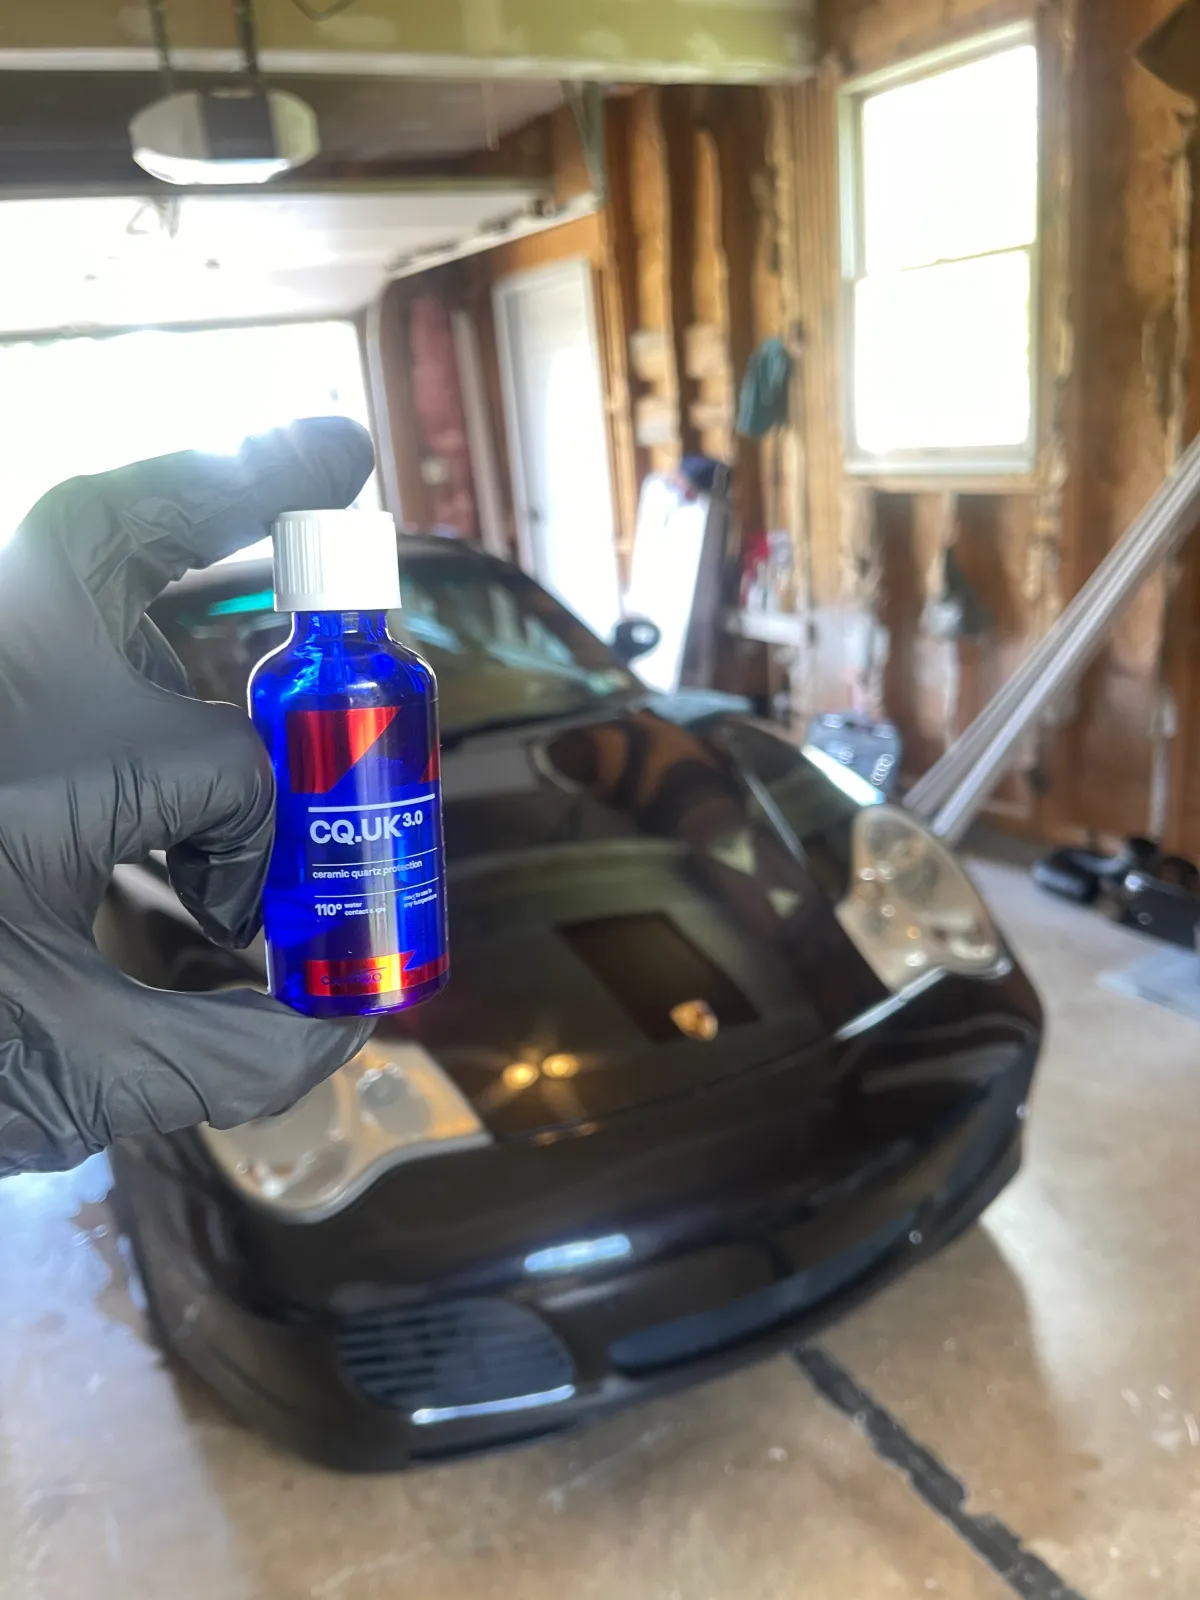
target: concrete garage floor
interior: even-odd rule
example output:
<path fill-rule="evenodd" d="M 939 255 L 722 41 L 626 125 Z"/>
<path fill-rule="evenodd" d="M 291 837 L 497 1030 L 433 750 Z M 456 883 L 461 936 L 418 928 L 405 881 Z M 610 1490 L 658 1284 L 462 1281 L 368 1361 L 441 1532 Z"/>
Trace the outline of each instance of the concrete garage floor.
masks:
<path fill-rule="evenodd" d="M 507 1594 L 669 1600 L 873 1600 L 941 1595 L 958 1600 L 1195 1600 L 1200 1573 L 1200 1028 L 1095 986 L 1094 975 L 1146 951 L 1143 941 L 1040 895 L 1019 872 L 988 865 L 978 875 L 1049 1002 L 1050 1028 L 1024 1174 L 970 1235 L 824 1338 L 809 1373 L 785 1357 L 695 1392 L 622 1415 L 584 1433 L 496 1458 L 390 1479 L 340 1480 L 288 1458 L 227 1423 L 198 1391 L 171 1375 L 147 1341 L 108 1209 L 103 1161 L 72 1175 L 0 1184 L 0 1600 L 259 1600 L 359 1600 L 412 1592 L 427 1600 Z"/>

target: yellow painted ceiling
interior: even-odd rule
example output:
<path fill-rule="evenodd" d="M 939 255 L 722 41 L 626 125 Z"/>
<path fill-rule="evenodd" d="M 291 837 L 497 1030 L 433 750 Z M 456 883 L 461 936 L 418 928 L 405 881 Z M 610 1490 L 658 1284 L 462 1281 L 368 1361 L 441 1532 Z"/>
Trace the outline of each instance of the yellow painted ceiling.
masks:
<path fill-rule="evenodd" d="M 357 0 L 336 10 L 336 0 L 256 0 L 263 66 L 277 72 L 389 73 L 438 76 L 499 75 L 636 80 L 770 81 L 800 76 L 811 68 L 815 58 L 813 0 Z M 0 7 L 0 71 L 17 68 L 136 68 L 151 65 L 149 19 L 142 0 L 55 0 L 40 4 L 9 3 Z M 217 0 L 165 0 L 171 41 L 183 68 L 223 70 L 234 63 L 232 6 Z M 330 11 L 323 20 L 312 20 L 307 12 Z"/>

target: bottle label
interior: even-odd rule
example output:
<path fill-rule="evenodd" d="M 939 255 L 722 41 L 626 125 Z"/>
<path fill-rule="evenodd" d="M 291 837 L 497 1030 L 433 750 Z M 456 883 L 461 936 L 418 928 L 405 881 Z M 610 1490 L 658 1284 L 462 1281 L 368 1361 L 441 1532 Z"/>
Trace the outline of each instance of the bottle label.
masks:
<path fill-rule="evenodd" d="M 396 996 L 441 975 L 448 968 L 435 701 L 398 706 L 294 711 L 286 714 L 287 785 L 280 784 L 275 845 L 269 883 L 274 914 L 268 916 L 268 939 L 281 912 L 293 934 L 292 952 L 303 960 L 303 991 L 318 998 Z"/>

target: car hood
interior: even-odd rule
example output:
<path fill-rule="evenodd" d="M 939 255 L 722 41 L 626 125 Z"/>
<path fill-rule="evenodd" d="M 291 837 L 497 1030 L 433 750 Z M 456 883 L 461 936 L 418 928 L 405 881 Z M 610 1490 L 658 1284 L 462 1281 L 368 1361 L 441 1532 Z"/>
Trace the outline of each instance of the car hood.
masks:
<path fill-rule="evenodd" d="M 498 1137 L 519 1135 L 606 1118 L 803 1052 L 885 997 L 880 985 L 844 934 L 832 910 L 845 884 L 849 827 L 859 803 L 790 744 L 744 716 L 691 714 L 685 697 L 447 740 L 441 764 L 453 981 L 434 1001 L 380 1022 L 378 1037 L 416 1038 L 457 1082 Z"/>

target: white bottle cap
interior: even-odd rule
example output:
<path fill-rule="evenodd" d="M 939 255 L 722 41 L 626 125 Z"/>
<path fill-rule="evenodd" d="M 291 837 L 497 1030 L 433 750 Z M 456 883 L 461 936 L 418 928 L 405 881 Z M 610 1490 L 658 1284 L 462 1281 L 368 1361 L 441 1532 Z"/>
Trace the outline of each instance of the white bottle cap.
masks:
<path fill-rule="evenodd" d="M 275 610 L 281 612 L 390 610 L 401 605 L 396 530 L 393 516 L 389 512 L 333 509 L 288 512 L 275 521 L 272 531 L 274 563 Z"/>

